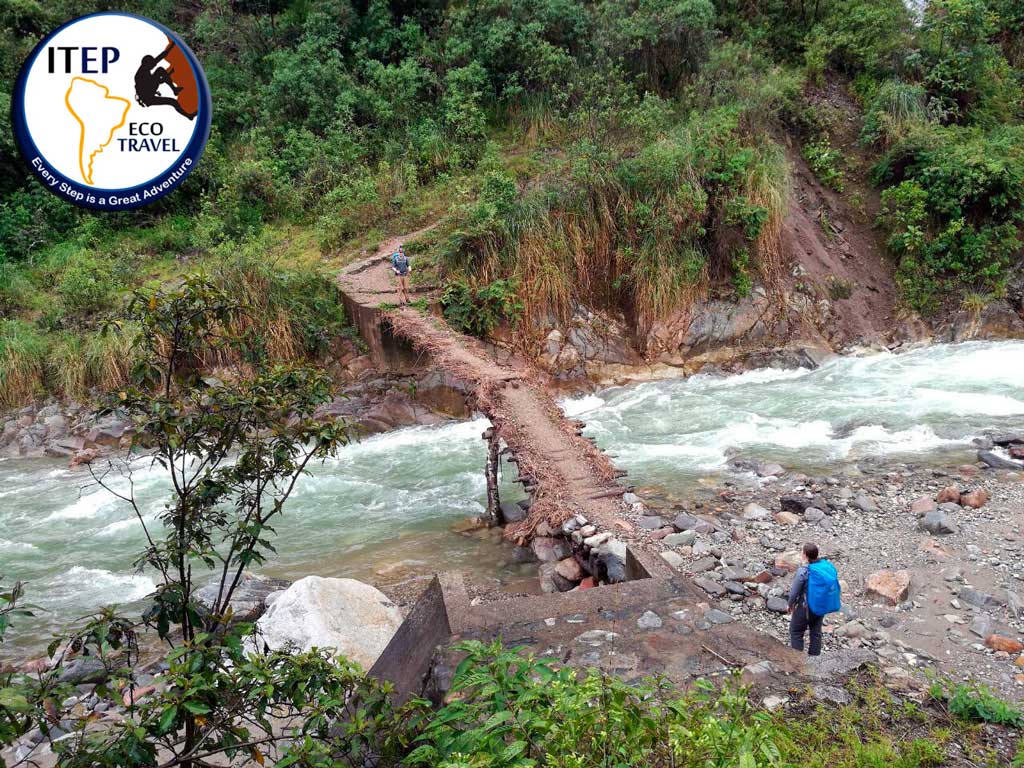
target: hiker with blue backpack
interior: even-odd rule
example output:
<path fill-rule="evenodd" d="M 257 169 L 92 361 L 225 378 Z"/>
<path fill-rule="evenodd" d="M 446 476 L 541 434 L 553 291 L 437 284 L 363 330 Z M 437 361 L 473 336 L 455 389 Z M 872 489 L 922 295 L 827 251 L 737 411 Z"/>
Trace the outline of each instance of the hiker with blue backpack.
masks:
<path fill-rule="evenodd" d="M 819 550 L 816 544 L 806 543 L 803 547 L 803 555 L 806 563 L 797 570 L 791 587 L 788 601 L 790 617 L 790 645 L 794 650 L 804 651 L 804 636 L 809 630 L 810 636 L 808 652 L 809 656 L 818 656 L 821 652 L 823 619 L 827 614 L 841 611 L 841 591 L 836 569 L 830 561 L 819 558 Z"/>
<path fill-rule="evenodd" d="M 408 282 L 408 277 L 411 270 L 410 259 L 406 254 L 401 243 L 391 257 L 391 266 L 392 270 L 397 277 L 399 298 L 402 305 L 409 305 Z"/>

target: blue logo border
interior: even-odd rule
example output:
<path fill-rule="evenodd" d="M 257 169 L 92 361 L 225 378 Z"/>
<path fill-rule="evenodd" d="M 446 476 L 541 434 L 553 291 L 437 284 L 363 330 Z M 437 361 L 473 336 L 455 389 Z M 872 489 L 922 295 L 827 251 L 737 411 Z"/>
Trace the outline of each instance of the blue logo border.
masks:
<path fill-rule="evenodd" d="M 174 32 L 158 22 L 143 16 L 127 12 L 105 11 L 77 17 L 63 24 L 45 37 L 34 48 L 19 72 L 12 95 L 11 118 L 17 146 L 30 171 L 48 191 L 77 206 L 100 211 L 124 211 L 146 206 L 174 191 L 195 168 L 204 151 L 209 138 L 212 121 L 212 99 L 205 73 L 196 56 L 184 41 Z M 199 122 L 188 145 L 175 161 L 174 165 L 147 182 L 130 188 L 106 190 L 100 195 L 95 188 L 73 181 L 52 167 L 35 144 L 28 129 L 24 105 L 24 98 L 28 74 L 38 55 L 56 35 L 68 27 L 85 19 L 105 16 L 131 17 L 152 25 L 165 33 L 185 55 L 193 71 L 198 91 L 199 113 L 196 118 Z M 105 205 L 86 202 L 89 195 L 97 198 L 114 196 L 123 199 L 139 195 L 139 200 Z M 62 183 L 55 186 L 45 183 L 43 175 L 31 162 L 36 156 L 40 159 L 46 171 Z M 167 187 L 144 199 L 140 197 L 147 189 L 164 184 L 181 169 L 181 176 L 171 180 Z M 85 197 L 79 199 L 60 188 L 64 186 Z"/>

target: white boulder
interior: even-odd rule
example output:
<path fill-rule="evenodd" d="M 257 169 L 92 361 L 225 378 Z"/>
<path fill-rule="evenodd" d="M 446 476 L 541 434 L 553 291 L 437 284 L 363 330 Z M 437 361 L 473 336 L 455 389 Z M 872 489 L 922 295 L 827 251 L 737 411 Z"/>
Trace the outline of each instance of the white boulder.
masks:
<path fill-rule="evenodd" d="M 277 595 L 257 623 L 261 639 L 272 650 L 290 649 L 303 652 L 314 648 L 331 649 L 357 663 L 365 670 L 369 670 L 383 651 L 404 619 L 399 608 L 375 587 L 352 579 L 309 576 L 299 580 Z"/>

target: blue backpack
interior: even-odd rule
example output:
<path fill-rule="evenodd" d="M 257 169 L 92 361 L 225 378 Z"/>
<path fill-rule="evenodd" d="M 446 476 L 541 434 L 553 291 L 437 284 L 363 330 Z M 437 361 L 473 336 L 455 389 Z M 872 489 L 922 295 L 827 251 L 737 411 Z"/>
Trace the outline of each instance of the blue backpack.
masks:
<path fill-rule="evenodd" d="M 827 560 L 818 560 L 808 565 L 807 598 L 807 605 L 810 611 L 817 616 L 821 616 L 841 610 L 840 587 L 837 572 L 832 563 Z"/>

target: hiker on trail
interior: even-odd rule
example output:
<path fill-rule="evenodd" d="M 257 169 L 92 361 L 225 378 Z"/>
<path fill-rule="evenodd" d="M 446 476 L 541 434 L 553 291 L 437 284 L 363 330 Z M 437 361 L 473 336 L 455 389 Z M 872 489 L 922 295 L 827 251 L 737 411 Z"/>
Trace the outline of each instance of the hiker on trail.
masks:
<path fill-rule="evenodd" d="M 398 290 L 400 301 L 403 305 L 409 304 L 408 287 L 408 276 L 411 268 L 409 257 L 405 254 L 403 246 L 399 245 L 397 250 L 392 254 L 391 261 L 391 266 L 398 280 Z"/>
<path fill-rule="evenodd" d="M 808 652 L 809 656 L 818 656 L 821 652 L 823 618 L 829 613 L 841 610 L 839 581 L 835 567 L 827 559 L 820 559 L 818 545 L 806 542 L 803 547 L 804 564 L 797 570 L 791 587 L 788 601 L 790 618 L 790 645 L 794 650 L 804 651 L 804 636 L 809 630 L 810 636 Z"/>

